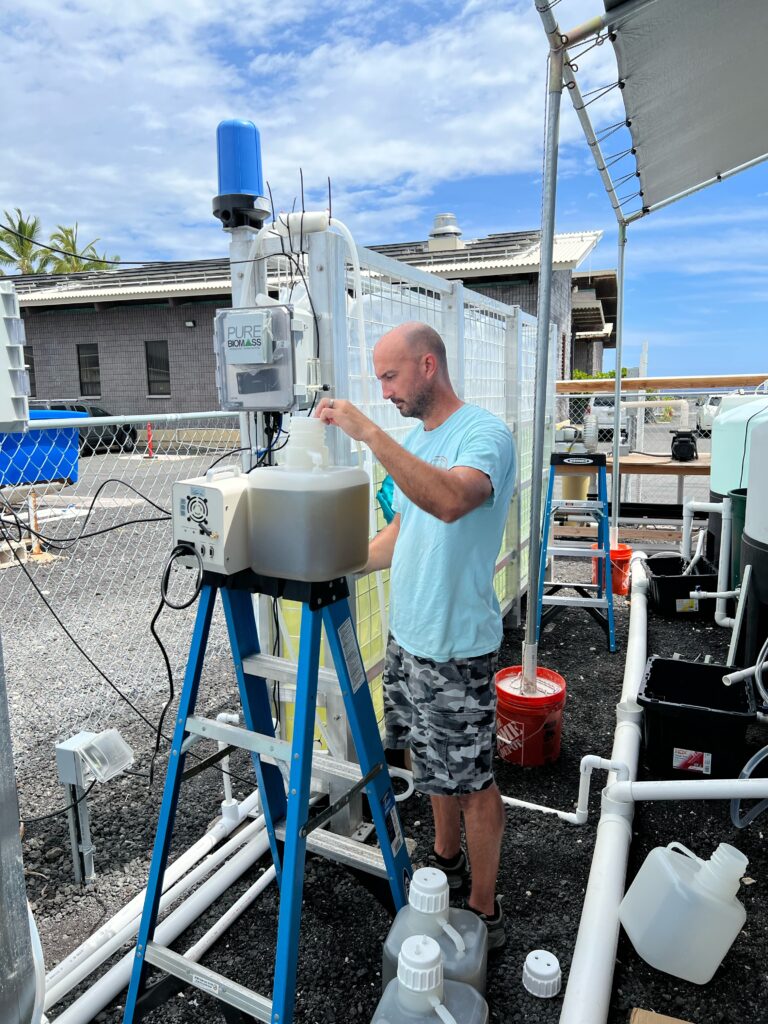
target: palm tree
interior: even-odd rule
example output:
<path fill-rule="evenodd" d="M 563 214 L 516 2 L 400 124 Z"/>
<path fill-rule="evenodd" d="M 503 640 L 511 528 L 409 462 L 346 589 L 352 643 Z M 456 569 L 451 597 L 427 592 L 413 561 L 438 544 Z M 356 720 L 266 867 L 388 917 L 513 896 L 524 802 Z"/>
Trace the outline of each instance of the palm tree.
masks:
<path fill-rule="evenodd" d="M 81 249 L 78 248 L 78 223 L 71 227 L 58 225 L 56 231 L 52 232 L 50 238 L 50 245 L 63 252 L 51 254 L 49 265 L 50 271 L 54 273 L 71 273 L 89 270 L 104 270 L 109 268 L 108 260 L 117 261 L 119 257 L 100 256 L 95 249 L 98 238 L 90 242 Z"/>
<path fill-rule="evenodd" d="M 14 215 L 4 210 L 5 223 L 0 225 L 0 266 L 7 267 L 20 274 L 36 274 L 46 272 L 52 255 L 39 247 L 41 223 L 38 217 L 25 218 L 20 209 L 16 207 Z"/>

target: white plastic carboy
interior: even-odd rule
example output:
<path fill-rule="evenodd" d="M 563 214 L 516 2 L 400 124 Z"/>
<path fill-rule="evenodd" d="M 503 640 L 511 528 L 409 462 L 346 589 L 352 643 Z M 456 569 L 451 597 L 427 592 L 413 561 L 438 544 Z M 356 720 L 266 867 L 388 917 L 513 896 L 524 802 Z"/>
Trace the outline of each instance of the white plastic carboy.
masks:
<path fill-rule="evenodd" d="M 444 978 L 441 948 L 434 939 L 425 935 L 413 935 L 405 939 L 399 954 L 397 976 L 387 986 L 372 1019 L 372 1024 L 487 1024 L 489 1018 L 488 1007 L 482 995 L 469 985 Z"/>
<path fill-rule="evenodd" d="M 313 582 L 331 580 L 353 573 L 365 565 L 368 555 L 370 486 L 368 475 L 357 467 L 330 465 L 328 448 L 325 443 L 325 424 L 316 417 L 291 417 L 288 440 L 277 456 L 280 465 L 256 467 L 248 473 L 251 530 L 250 535 L 251 570 L 262 575 Z"/>
<path fill-rule="evenodd" d="M 705 984 L 710 981 L 744 924 L 747 912 L 735 896 L 749 859 L 730 844 L 721 843 L 708 860 L 701 859 L 681 844 L 674 842 L 665 847 L 657 847 L 647 856 L 619 907 L 619 918 L 638 954 L 652 967 L 696 984 Z"/>
<path fill-rule="evenodd" d="M 449 886 L 445 873 L 438 868 L 419 868 L 414 872 L 409 889 L 408 902 L 397 914 L 384 943 L 382 971 L 382 989 L 398 974 L 398 958 L 404 941 L 411 935 L 427 935 L 437 942 L 442 952 L 444 975 L 448 979 L 470 984 L 481 994 L 485 992 L 488 936 L 485 923 L 472 911 L 449 907 Z"/>

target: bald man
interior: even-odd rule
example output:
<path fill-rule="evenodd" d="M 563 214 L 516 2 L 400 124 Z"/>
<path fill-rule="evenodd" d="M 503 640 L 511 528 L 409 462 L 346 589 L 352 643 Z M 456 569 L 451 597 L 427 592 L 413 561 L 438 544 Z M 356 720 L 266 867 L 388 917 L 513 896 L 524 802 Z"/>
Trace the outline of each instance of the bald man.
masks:
<path fill-rule="evenodd" d="M 505 424 L 486 410 L 461 402 L 451 384 L 443 340 L 424 323 L 406 323 L 383 335 L 374 348 L 373 363 L 385 399 L 395 403 L 402 416 L 421 420 L 400 446 L 348 400 L 323 399 L 316 415 L 367 445 L 394 480 L 394 519 L 371 543 L 365 573 L 391 567 L 390 630 L 384 674 L 386 746 L 392 750 L 410 747 L 415 789 L 430 796 L 436 830 L 431 862 L 447 873 L 454 900 L 466 894 L 470 876 L 460 838 L 463 816 L 471 876 L 468 904 L 488 925 L 489 950 L 502 948 L 505 938 L 502 908 L 495 893 L 505 812 L 492 772 L 496 701 L 494 678 L 502 632 L 500 610 L 493 586 L 494 571 L 515 483 L 516 463 L 514 440 Z"/>

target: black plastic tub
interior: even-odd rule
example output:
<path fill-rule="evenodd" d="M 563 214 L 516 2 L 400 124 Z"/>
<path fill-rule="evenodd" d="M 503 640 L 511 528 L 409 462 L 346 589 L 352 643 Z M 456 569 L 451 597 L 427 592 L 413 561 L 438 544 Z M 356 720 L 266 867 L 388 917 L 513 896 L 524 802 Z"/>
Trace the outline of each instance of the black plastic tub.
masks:
<path fill-rule="evenodd" d="M 721 679 L 729 669 L 723 666 L 665 658 L 654 655 L 648 661 L 637 699 L 643 710 L 644 757 L 647 768 L 658 778 L 736 777 L 748 759 L 745 741 L 747 726 L 756 720 L 756 707 L 750 679 L 727 688 Z"/>
<path fill-rule="evenodd" d="M 649 584 L 649 598 L 651 607 L 660 614 L 666 617 L 710 618 L 714 615 L 715 603 L 712 599 L 697 600 L 691 599 L 690 594 L 697 589 L 714 593 L 717 589 L 717 568 L 703 557 L 696 563 L 690 575 L 683 576 L 689 562 L 676 553 L 662 552 L 649 556 L 645 563 Z"/>

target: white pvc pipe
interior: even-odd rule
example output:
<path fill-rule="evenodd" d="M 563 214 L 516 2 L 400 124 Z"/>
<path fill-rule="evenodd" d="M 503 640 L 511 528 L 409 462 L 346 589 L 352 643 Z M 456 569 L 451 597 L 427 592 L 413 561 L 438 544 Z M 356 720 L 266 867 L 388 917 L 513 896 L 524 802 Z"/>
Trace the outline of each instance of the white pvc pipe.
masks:
<path fill-rule="evenodd" d="M 683 508 L 683 526 L 681 548 L 681 554 L 683 558 L 687 559 L 691 557 L 691 541 L 693 517 L 695 511 L 708 512 L 713 512 L 718 514 L 722 514 L 722 503 L 718 502 L 708 502 L 691 500 L 686 502 Z"/>
<path fill-rule="evenodd" d="M 362 395 L 363 404 L 367 406 L 369 402 L 367 358 L 367 346 L 364 325 L 362 275 L 357 246 L 351 233 L 344 223 L 333 217 L 330 222 L 331 227 L 339 231 L 346 243 L 353 270 L 354 284 L 358 307 L 357 326 L 361 365 L 360 368 Z"/>
<path fill-rule="evenodd" d="M 706 531 L 702 529 L 699 531 L 695 553 L 694 554 L 688 565 L 683 572 L 683 575 L 691 575 L 693 569 L 703 556 Z"/>
<path fill-rule="evenodd" d="M 727 591 L 730 577 L 732 521 L 732 504 L 730 498 L 724 497 L 722 503 L 722 526 L 720 544 L 717 588 L 720 593 Z M 726 615 L 726 598 L 721 596 L 717 599 L 715 615 L 715 621 L 717 625 L 726 628 L 732 629 L 735 623 L 734 619 Z"/>
<path fill-rule="evenodd" d="M 733 629 L 736 620 L 726 615 L 726 600 L 733 595 L 728 589 L 730 570 L 732 519 L 731 500 L 726 497 L 720 502 L 689 501 L 685 504 L 683 512 L 683 532 L 681 546 L 682 558 L 690 558 L 693 512 L 702 511 L 718 513 L 722 516 L 717 588 L 718 594 L 715 615 L 716 624 L 724 628 Z"/>
<path fill-rule="evenodd" d="M 595 1024 L 607 1020 L 619 931 L 618 908 L 624 893 L 626 868 L 632 836 L 632 804 L 628 804 L 625 815 L 616 814 L 604 802 L 596 837 L 595 848 L 559 1024 Z M 645 670 L 647 651 L 647 598 L 648 582 L 643 569 L 644 552 L 633 553 L 631 561 L 632 582 L 629 633 L 621 702 L 617 711 L 618 722 L 610 759 L 627 765 L 630 780 L 636 776 L 641 738 L 640 722 L 641 712 L 636 702 L 637 692 Z M 615 773 L 610 773 L 609 784 L 616 782 Z"/>
<path fill-rule="evenodd" d="M 101 944 L 88 958 L 82 961 L 54 985 L 49 986 L 46 993 L 46 1009 L 50 1008 L 92 973 L 138 933 L 143 907 L 143 902 L 135 916 Z M 159 915 L 203 879 L 219 869 L 222 864 L 239 849 L 255 838 L 266 827 L 263 815 L 229 840 L 162 895 L 158 910 Z"/>
<path fill-rule="evenodd" d="M 257 880 L 194 945 L 185 952 L 185 958 L 197 962 L 243 913 L 250 907 L 257 897 L 276 877 L 276 870 L 273 863 Z"/>
<path fill-rule="evenodd" d="M 168 946 L 270 848 L 267 832 L 263 829 L 253 840 L 192 894 L 186 901 L 169 915 L 155 930 L 154 940 L 158 945 Z M 52 1020 L 51 1024 L 87 1024 L 128 985 L 136 952 L 130 949 L 110 970 L 59 1016 Z"/>
<path fill-rule="evenodd" d="M 760 778 L 726 779 L 697 778 L 689 780 L 631 781 L 618 782 L 608 788 L 606 795 L 615 801 L 678 800 L 719 799 L 763 799 L 768 797 L 768 779 Z"/>
<path fill-rule="evenodd" d="M 30 1024 L 40 1024 L 44 1017 L 45 981 L 45 971 L 44 956 L 38 929 L 31 908 L 28 902 L 28 914 L 31 948 L 34 965 L 35 977 L 35 996 Z"/>
<path fill-rule="evenodd" d="M 580 778 L 577 811 L 566 811 L 544 805 L 534 803 L 503 795 L 501 801 L 507 805 L 554 815 L 571 824 L 580 825 L 586 823 L 588 816 L 588 806 L 591 775 L 593 770 L 597 768 L 616 773 L 617 777 L 623 780 L 627 779 L 629 775 L 628 767 L 623 763 L 606 760 L 595 755 L 587 755 L 582 758 L 580 765 Z"/>
<path fill-rule="evenodd" d="M 140 893 L 63 960 L 51 969 L 46 978 L 46 987 L 50 990 L 84 961 L 103 948 L 110 939 L 141 914 L 146 893 L 144 888 Z M 203 837 L 168 866 L 164 876 L 163 887 L 164 894 L 193 868 L 242 822 L 258 804 L 258 790 L 242 800 L 238 806 L 238 821 L 219 819 Z"/>

